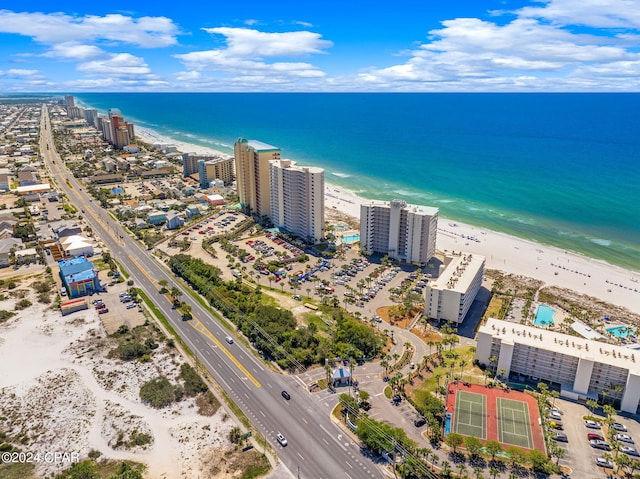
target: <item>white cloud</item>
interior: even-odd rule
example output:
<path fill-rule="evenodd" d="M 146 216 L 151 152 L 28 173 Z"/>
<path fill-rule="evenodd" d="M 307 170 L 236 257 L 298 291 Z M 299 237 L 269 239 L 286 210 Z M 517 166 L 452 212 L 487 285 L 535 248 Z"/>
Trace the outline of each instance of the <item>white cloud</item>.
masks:
<path fill-rule="evenodd" d="M 104 60 L 98 60 L 85 63 L 78 66 L 78 70 L 93 75 L 110 75 L 118 77 L 133 75 L 147 75 L 151 73 L 149 67 L 145 64 L 143 59 L 126 53 L 115 54 Z"/>
<path fill-rule="evenodd" d="M 624 25 L 635 25 L 638 9 L 625 16 L 622 8 L 605 8 L 613 3 L 606 0 L 552 0 L 539 7 L 530 7 L 514 12 L 518 15 L 506 24 L 474 18 L 458 18 L 442 22 L 442 28 L 429 32 L 429 41 L 406 53 L 410 57 L 403 63 L 381 68 L 372 68 L 359 75 L 358 79 L 373 87 L 403 90 L 537 90 L 542 89 L 557 90 L 592 89 L 597 88 L 599 75 L 610 75 L 602 79 L 607 88 L 618 89 L 634 88 L 629 83 L 629 71 L 636 71 L 640 63 L 640 56 L 637 52 L 636 33 L 618 30 Z M 561 21 L 568 20 L 572 8 L 577 8 L 578 3 L 590 9 L 590 13 L 580 12 L 575 15 L 583 26 L 615 25 L 618 29 L 608 35 L 593 35 L 564 26 Z M 640 0 L 625 0 L 626 6 L 637 5 Z M 624 67 L 617 76 L 615 64 Z"/>
<path fill-rule="evenodd" d="M 534 6 L 522 8 L 516 12 L 518 16 L 543 19 L 561 25 L 579 25 L 597 28 L 640 28 L 640 0 L 542 0 L 542 6 Z"/>
<path fill-rule="evenodd" d="M 191 72 L 202 71 L 218 71 L 237 76 L 229 82 L 249 82 L 253 84 L 261 83 L 286 83 L 303 79 L 324 77 L 326 74 L 310 63 L 285 61 L 268 62 L 264 59 L 279 58 L 285 59 L 319 53 L 324 53 L 324 49 L 332 46 L 332 42 L 321 39 L 319 34 L 306 31 L 275 33 L 267 33 L 252 29 L 220 27 L 205 29 L 208 33 L 223 35 L 226 41 L 226 48 L 192 52 L 185 54 L 175 55 Z"/>
<path fill-rule="evenodd" d="M 173 21 L 165 17 L 145 17 L 135 18 L 118 14 L 109 14 L 101 17 L 92 15 L 80 16 L 73 16 L 62 13 L 32 13 L 22 12 L 18 13 L 7 10 L 0 10 L 0 32 L 17 34 L 33 38 L 35 41 L 46 44 L 54 44 L 70 42 L 103 41 L 114 42 L 120 44 L 130 44 L 148 48 L 170 46 L 177 43 L 176 36 L 179 32 Z"/>
<path fill-rule="evenodd" d="M 72 42 L 67 42 L 53 45 L 49 52 L 45 53 L 43 56 L 59 58 L 63 58 L 71 60 L 87 60 L 87 59 L 99 57 L 105 54 L 103 50 L 93 45 L 80 44 Z"/>
<path fill-rule="evenodd" d="M 321 39 L 321 35 L 312 32 L 304 31 L 273 33 L 262 32 L 254 29 L 223 27 L 209 28 L 202 29 L 209 33 L 222 35 L 226 38 L 227 46 L 225 50 L 229 55 L 256 58 L 283 56 L 298 56 L 316 53 L 326 53 L 322 50 L 333 46 L 332 42 Z"/>
<path fill-rule="evenodd" d="M 9 76 L 20 77 L 29 77 L 38 74 L 38 70 L 15 69 L 10 69 L 5 73 Z"/>

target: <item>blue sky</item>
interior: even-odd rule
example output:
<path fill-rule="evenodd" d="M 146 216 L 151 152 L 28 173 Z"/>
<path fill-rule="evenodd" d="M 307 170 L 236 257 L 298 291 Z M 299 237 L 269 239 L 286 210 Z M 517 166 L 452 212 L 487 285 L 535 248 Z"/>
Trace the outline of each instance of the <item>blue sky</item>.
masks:
<path fill-rule="evenodd" d="M 0 92 L 164 91 L 373 91 L 399 92 L 484 91 L 640 91 L 640 0 L 395 0 L 378 7 L 379 3 L 361 0 L 287 1 L 171 1 L 135 2 L 25 1 L 4 0 L 0 9 Z"/>

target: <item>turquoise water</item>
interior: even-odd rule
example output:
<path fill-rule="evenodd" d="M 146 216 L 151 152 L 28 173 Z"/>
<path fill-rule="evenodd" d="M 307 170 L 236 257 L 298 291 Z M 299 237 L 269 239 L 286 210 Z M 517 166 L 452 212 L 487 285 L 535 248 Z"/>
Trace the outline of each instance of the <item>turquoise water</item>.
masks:
<path fill-rule="evenodd" d="M 359 235 L 346 235 L 342 237 L 342 241 L 345 243 L 353 243 L 361 240 Z"/>
<path fill-rule="evenodd" d="M 325 167 L 327 182 L 351 189 L 366 198 L 385 200 L 399 198 L 413 204 L 439 207 L 441 216 L 572 251 L 640 271 L 640 209 L 630 206 L 640 204 L 640 115 L 640 94 L 440 94 L 166 93 L 76 93 L 77 104 L 106 113 L 109 108 L 119 108 L 127 121 L 174 139 L 231 153 L 237 137 L 256 139 L 281 147 L 283 157 L 298 160 L 299 164 Z M 268 121 L 264 115 L 246 113 L 268 111 Z"/>
<path fill-rule="evenodd" d="M 619 338 L 625 338 L 629 336 L 632 336 L 634 331 L 631 329 L 625 326 L 616 326 L 618 327 L 607 328 L 606 331 L 611 333 L 614 337 Z"/>
<path fill-rule="evenodd" d="M 538 326 L 549 326 L 554 325 L 553 315 L 554 316 L 556 312 L 553 308 L 543 304 L 540 304 L 537 309 L 535 317 L 534 324 Z"/>

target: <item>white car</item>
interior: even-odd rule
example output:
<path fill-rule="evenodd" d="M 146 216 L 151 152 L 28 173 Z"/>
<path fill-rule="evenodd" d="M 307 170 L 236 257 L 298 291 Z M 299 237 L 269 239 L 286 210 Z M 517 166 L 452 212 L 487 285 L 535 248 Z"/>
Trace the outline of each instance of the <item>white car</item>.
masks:
<path fill-rule="evenodd" d="M 616 430 L 619 431 L 623 432 L 627 432 L 627 427 L 620 423 L 614 422 L 611 427 Z"/>
<path fill-rule="evenodd" d="M 634 441 L 632 437 L 630 435 L 626 434 L 616 434 L 615 439 L 618 441 L 629 443 L 634 443 Z"/>
<path fill-rule="evenodd" d="M 596 429 L 600 429 L 601 427 L 600 423 L 592 420 L 585 420 L 585 425 L 587 428 Z"/>
<path fill-rule="evenodd" d="M 620 451 L 628 455 L 635 456 L 640 456 L 640 454 L 636 448 L 629 446 L 622 446 L 620 449 Z"/>
<path fill-rule="evenodd" d="M 605 459 L 601 457 L 597 457 L 596 460 L 596 464 L 601 467 L 606 468 L 612 469 L 613 467 L 613 463 L 609 460 Z"/>
<path fill-rule="evenodd" d="M 277 437 L 277 441 L 279 442 L 281 446 L 286 447 L 288 443 L 285 437 L 280 433 L 278 433 L 276 437 Z"/>
<path fill-rule="evenodd" d="M 228 335 L 225 339 L 228 344 L 233 344 L 234 342 L 233 338 L 229 336 Z"/>

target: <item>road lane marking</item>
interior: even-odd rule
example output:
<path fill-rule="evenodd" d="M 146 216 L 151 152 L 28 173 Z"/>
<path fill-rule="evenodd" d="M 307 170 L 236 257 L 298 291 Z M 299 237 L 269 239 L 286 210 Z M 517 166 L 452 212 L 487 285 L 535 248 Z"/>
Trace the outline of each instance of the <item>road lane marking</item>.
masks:
<path fill-rule="evenodd" d="M 302 419 L 305 424 L 308 424 L 307 420 L 303 417 Z"/>
<path fill-rule="evenodd" d="M 351 469 L 355 469 L 354 468 L 349 462 L 345 461 L 345 462 Z"/>
<path fill-rule="evenodd" d="M 213 342 L 234 364 L 258 389 L 261 385 L 258 381 L 231 353 L 206 327 L 203 323 L 194 316 L 192 320 L 188 321 L 188 324 Z"/>
<path fill-rule="evenodd" d="M 303 456 L 298 452 L 297 451 L 298 456 L 303 460 L 305 460 Z"/>
<path fill-rule="evenodd" d="M 229 351 L 225 346 L 219 341 L 215 337 L 197 317 L 192 313 L 192 320 L 187 322 L 189 325 L 209 339 L 225 354 L 256 387 L 261 387 L 260 383 L 256 379 Z M 149 280 L 153 284 L 156 289 L 160 289 L 157 283 L 141 265 L 136 260 L 133 256 L 129 255 L 129 258 L 136 266 Z"/>

